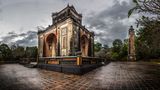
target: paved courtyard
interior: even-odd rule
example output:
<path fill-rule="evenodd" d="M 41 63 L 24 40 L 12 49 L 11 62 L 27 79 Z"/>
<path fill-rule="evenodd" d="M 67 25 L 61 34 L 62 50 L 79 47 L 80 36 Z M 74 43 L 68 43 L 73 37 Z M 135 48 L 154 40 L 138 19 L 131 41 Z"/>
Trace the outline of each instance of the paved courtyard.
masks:
<path fill-rule="evenodd" d="M 96 69 L 86 74 L 81 76 L 68 74 L 65 74 L 52 71 L 43 70 L 35 68 L 27 68 L 21 65 L 17 64 L 10 64 L 0 65 L 0 90 L 160 90 L 160 65 L 156 64 L 152 64 L 147 62 L 112 62 L 107 65 Z"/>

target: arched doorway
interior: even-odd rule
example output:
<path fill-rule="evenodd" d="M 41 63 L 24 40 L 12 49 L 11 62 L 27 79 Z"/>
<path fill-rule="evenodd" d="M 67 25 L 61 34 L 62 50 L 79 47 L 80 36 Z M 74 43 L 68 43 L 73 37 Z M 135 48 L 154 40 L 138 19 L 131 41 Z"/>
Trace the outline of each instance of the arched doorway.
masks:
<path fill-rule="evenodd" d="M 82 56 L 88 56 L 88 47 L 89 43 L 88 39 L 86 35 L 83 35 L 81 38 L 81 48 Z"/>
<path fill-rule="evenodd" d="M 46 57 L 51 57 L 56 56 L 56 36 L 52 33 L 48 35 L 46 39 Z"/>

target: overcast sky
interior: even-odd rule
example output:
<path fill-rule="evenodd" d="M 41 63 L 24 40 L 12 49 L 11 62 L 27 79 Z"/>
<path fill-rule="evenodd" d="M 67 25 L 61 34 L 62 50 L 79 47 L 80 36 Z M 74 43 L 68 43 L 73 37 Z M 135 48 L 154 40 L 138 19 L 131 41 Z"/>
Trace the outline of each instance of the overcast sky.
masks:
<path fill-rule="evenodd" d="M 77 11 L 77 12 L 82 13 L 83 17 L 83 25 L 85 25 L 90 31 L 94 31 L 96 36 L 95 35 L 95 40 L 104 44 L 106 44 L 111 45 L 112 41 L 117 38 L 122 40 L 128 37 L 128 30 L 130 25 L 135 25 L 135 19 L 139 16 L 135 14 L 128 18 L 127 16 L 128 10 L 132 8 L 134 6 L 132 2 L 131 1 L 133 0 L 0 0 L 0 41 L 4 43 L 11 44 L 18 43 L 16 44 L 27 46 L 32 46 L 37 45 L 37 26 L 41 26 L 46 27 L 51 24 L 52 20 L 51 19 L 51 13 L 53 12 L 57 12 L 66 7 L 68 3 L 74 6 Z"/>

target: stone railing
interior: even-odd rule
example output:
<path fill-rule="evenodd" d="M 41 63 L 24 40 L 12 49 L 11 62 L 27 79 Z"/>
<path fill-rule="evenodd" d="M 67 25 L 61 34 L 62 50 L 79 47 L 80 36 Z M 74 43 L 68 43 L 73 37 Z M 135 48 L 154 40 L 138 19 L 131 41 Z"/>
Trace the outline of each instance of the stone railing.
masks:
<path fill-rule="evenodd" d="M 103 62 L 104 62 L 104 58 L 91 57 L 82 57 L 82 64 L 99 64 Z"/>
<path fill-rule="evenodd" d="M 56 64 L 67 65 L 65 64 L 70 65 L 68 64 L 76 65 L 76 63 L 77 57 L 75 56 L 70 56 L 66 57 L 40 57 L 38 61 L 38 63 L 45 64 Z"/>

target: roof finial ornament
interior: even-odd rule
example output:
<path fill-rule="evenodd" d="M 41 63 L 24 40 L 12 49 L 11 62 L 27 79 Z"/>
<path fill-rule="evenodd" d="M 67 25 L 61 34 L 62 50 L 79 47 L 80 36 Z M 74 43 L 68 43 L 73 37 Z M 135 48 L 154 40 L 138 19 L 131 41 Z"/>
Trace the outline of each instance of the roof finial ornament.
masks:
<path fill-rule="evenodd" d="M 134 31 L 133 26 L 131 24 L 130 29 L 132 31 Z"/>
<path fill-rule="evenodd" d="M 67 7 L 69 7 L 69 3 L 68 2 Z"/>

